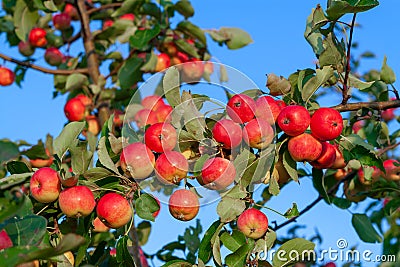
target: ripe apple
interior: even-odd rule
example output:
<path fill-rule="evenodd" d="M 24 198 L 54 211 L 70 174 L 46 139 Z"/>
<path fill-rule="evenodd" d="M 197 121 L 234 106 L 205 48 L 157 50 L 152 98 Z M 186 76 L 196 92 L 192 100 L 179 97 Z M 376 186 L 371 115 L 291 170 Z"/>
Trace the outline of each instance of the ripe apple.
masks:
<path fill-rule="evenodd" d="M 170 59 L 168 55 L 164 53 L 162 53 L 157 56 L 157 63 L 155 68 L 155 72 L 160 72 L 169 67 L 170 67 Z"/>
<path fill-rule="evenodd" d="M 151 95 L 142 99 L 141 104 L 144 108 L 145 109 L 153 110 L 154 111 L 158 110 L 161 106 L 165 105 L 164 101 L 163 101 L 162 97 L 155 95 Z"/>
<path fill-rule="evenodd" d="M 365 123 L 365 121 L 363 120 L 359 120 L 361 121 L 357 121 L 353 124 L 352 129 L 355 134 L 357 134 L 359 130 L 360 130 L 364 127 Z"/>
<path fill-rule="evenodd" d="M 182 52 L 178 51 L 175 56 L 172 56 L 171 59 L 171 66 L 176 65 L 177 65 L 188 62 L 189 60 L 189 59 L 188 55 Z"/>
<path fill-rule="evenodd" d="M 381 113 L 381 118 L 386 122 L 388 122 L 392 120 L 397 116 L 394 114 L 395 108 L 391 108 L 389 109 L 383 110 Z"/>
<path fill-rule="evenodd" d="M 15 74 L 9 69 L 5 67 L 0 67 L 0 85 L 3 86 L 8 86 L 12 84 L 14 82 L 15 78 Z"/>
<path fill-rule="evenodd" d="M 52 66 L 59 66 L 62 62 L 63 58 L 63 54 L 60 51 L 60 50 L 54 47 L 47 48 L 44 56 L 47 63 Z"/>
<path fill-rule="evenodd" d="M 50 152 L 47 148 L 45 149 L 47 156 L 50 158 L 46 159 L 39 159 L 41 158 L 34 159 L 30 159 L 30 163 L 32 167 L 37 168 L 50 167 L 53 162 L 53 157 L 50 153 Z"/>
<path fill-rule="evenodd" d="M 177 134 L 175 128 L 171 124 L 167 123 L 157 123 L 150 126 L 146 131 L 144 135 L 144 141 L 147 146 L 152 150 L 156 152 L 160 153 L 173 150 L 177 142 Z"/>
<path fill-rule="evenodd" d="M 313 115 L 311 119 L 310 124 L 311 131 L 314 137 L 315 137 L 321 141 L 327 141 L 332 140 L 338 137 L 341 133 L 343 129 L 343 121 L 342 117 L 338 111 L 334 109 L 330 108 L 319 108 Z"/>
<path fill-rule="evenodd" d="M 336 157 L 335 161 L 331 167 L 329 168 L 334 169 L 342 169 L 346 167 L 347 165 L 347 163 L 346 163 L 342 153 L 337 145 L 334 146 L 336 153 Z"/>
<path fill-rule="evenodd" d="M 273 130 L 270 124 L 267 120 L 255 118 L 248 122 L 243 129 L 243 139 L 250 147 L 258 149 L 264 149 L 270 145 L 275 135 Z"/>
<path fill-rule="evenodd" d="M 281 130 L 285 132 L 288 136 L 297 136 L 305 132 L 308 127 L 310 123 L 310 116 L 308 111 L 305 107 L 298 105 L 292 105 L 286 107 L 282 109 L 279 115 L 278 114 L 277 122 Z"/>
<path fill-rule="evenodd" d="M 193 219 L 198 214 L 200 205 L 196 194 L 189 190 L 181 189 L 176 191 L 170 196 L 169 203 L 169 210 L 171 215 L 175 218 L 182 221 L 188 221 Z"/>
<path fill-rule="evenodd" d="M 371 180 L 366 180 L 365 177 L 364 171 L 362 167 L 358 170 L 357 175 L 358 173 L 358 178 L 361 184 L 366 185 L 370 185 L 378 181 L 381 175 L 382 175 L 382 171 L 378 168 L 375 166 L 367 166 L 365 167 L 372 168 L 373 170 L 371 177 Z"/>
<path fill-rule="evenodd" d="M 319 141 L 311 135 L 304 132 L 303 134 L 290 138 L 288 145 L 288 150 L 293 159 L 298 162 L 309 161 L 309 162 L 314 161 L 321 155 L 322 149 L 322 145 L 320 141 Z"/>
<path fill-rule="evenodd" d="M 84 119 L 86 109 L 84 105 L 80 100 L 76 98 L 71 98 L 73 99 L 68 100 L 64 107 L 64 112 L 66 116 L 69 121 L 80 121 Z"/>
<path fill-rule="evenodd" d="M 280 107 L 272 97 L 268 96 L 263 96 L 259 98 L 258 98 L 256 102 L 255 114 L 257 118 L 263 119 L 268 121 L 271 124 L 275 124 L 275 123 L 280 112 L 282 108 Z"/>
<path fill-rule="evenodd" d="M 79 176 L 77 175 L 73 175 L 75 176 L 72 176 L 66 179 L 62 179 L 60 176 L 60 181 L 62 185 L 64 188 L 67 187 L 71 187 L 76 186 L 79 180 Z M 72 168 L 70 168 L 69 172 L 73 173 Z"/>
<path fill-rule="evenodd" d="M 163 122 L 170 123 L 172 119 L 171 117 L 173 110 L 172 106 L 165 104 L 163 105 L 158 107 L 158 108 L 155 112 L 158 122 Z"/>
<path fill-rule="evenodd" d="M 71 4 L 67 3 L 65 6 L 64 11 L 64 13 L 68 14 L 72 20 L 76 21 L 79 20 L 79 15 L 77 9 Z"/>
<path fill-rule="evenodd" d="M 43 167 L 36 171 L 32 176 L 30 182 L 30 190 L 32 197 L 41 203 L 49 203 L 55 201 L 59 196 L 61 189 L 61 185 L 59 176 L 57 171 L 47 167 Z"/>
<path fill-rule="evenodd" d="M 100 219 L 101 218 L 97 217 L 93 220 L 93 231 L 96 232 L 108 232 L 110 228 L 103 223 Z"/>
<path fill-rule="evenodd" d="M 102 29 L 105 30 L 108 28 L 113 26 L 114 22 L 113 20 L 109 19 L 108 19 L 104 21 L 103 24 Z"/>
<path fill-rule="evenodd" d="M 199 60 L 201 59 L 194 58 L 192 59 L 191 59 L 181 66 L 181 72 L 182 76 L 181 77 L 183 82 L 189 83 L 193 83 L 200 82 L 198 81 L 202 78 L 204 71 L 204 66 L 203 61 Z"/>
<path fill-rule="evenodd" d="M 146 256 L 145 255 L 141 247 L 139 247 L 139 253 L 140 263 L 142 267 L 149 267 Z"/>
<path fill-rule="evenodd" d="M 388 159 L 383 162 L 383 166 L 384 166 L 386 172 L 385 176 L 384 176 L 386 180 L 391 181 L 399 181 L 400 179 L 400 166 L 396 166 L 395 164 L 399 165 L 397 164 L 400 163 L 396 160 L 392 159 Z"/>
<path fill-rule="evenodd" d="M 229 149 L 234 148 L 240 145 L 242 141 L 242 129 L 239 124 L 238 124 L 231 120 L 227 119 L 223 119 L 221 120 L 216 122 L 212 130 L 212 133 L 214 138 L 217 142 L 222 143 L 223 147 Z"/>
<path fill-rule="evenodd" d="M 134 117 L 134 121 L 136 122 L 137 126 L 141 128 L 146 126 L 147 125 L 152 125 L 158 122 L 157 113 L 149 109 L 141 109 L 136 113 Z"/>
<path fill-rule="evenodd" d="M 156 175 L 160 182 L 167 183 L 171 183 L 178 184 L 181 180 L 187 176 L 188 168 L 189 168 L 187 159 L 180 153 L 176 151 L 167 151 L 160 155 L 157 159 L 155 165 L 155 169 Z"/>
<path fill-rule="evenodd" d="M 159 209 L 156 211 L 152 213 L 154 214 L 152 214 L 155 219 L 159 214 L 161 209 L 161 205 L 159 199 L 155 197 L 154 197 L 159 206 Z"/>
<path fill-rule="evenodd" d="M 82 133 L 85 137 L 86 135 L 86 133 L 89 132 L 96 136 L 98 135 L 101 129 L 99 122 L 96 116 L 94 115 L 88 115 L 90 116 L 86 116 L 87 128 Z"/>
<path fill-rule="evenodd" d="M 45 30 L 41 28 L 34 28 L 30 31 L 28 39 L 30 44 L 34 47 L 42 47 L 46 46 L 47 42 L 46 35 L 47 34 Z"/>
<path fill-rule="evenodd" d="M 204 164 L 202 168 L 201 175 L 204 186 L 210 189 L 217 190 L 222 190 L 224 189 L 234 182 L 236 175 L 236 170 L 232 162 L 224 158 L 217 157 L 215 158 L 211 158 L 207 160 Z"/>
<path fill-rule="evenodd" d="M 226 107 L 227 113 L 231 119 L 235 122 L 240 123 L 244 123 L 248 122 L 254 118 L 256 105 L 254 100 L 250 97 L 246 95 L 242 94 L 236 94 L 229 100 Z"/>
<path fill-rule="evenodd" d="M 27 57 L 28 57 L 34 54 L 35 50 L 35 48 L 31 46 L 31 45 L 28 41 L 26 42 L 21 41 L 18 45 L 19 52 L 23 55 Z"/>
<path fill-rule="evenodd" d="M 70 28 L 71 21 L 71 17 L 66 13 L 62 13 L 58 14 L 55 14 L 52 19 L 54 27 L 57 29 L 62 31 Z"/>
<path fill-rule="evenodd" d="M 60 193 L 58 203 L 59 201 L 59 206 L 62 212 L 68 217 L 72 217 L 77 218 L 87 216 L 93 211 L 96 205 L 96 200 L 95 202 L 94 196 L 92 192 L 88 187 L 84 186 L 76 186 L 65 189 Z"/>
<path fill-rule="evenodd" d="M 116 249 L 117 248 L 111 248 L 110 252 L 110 256 L 115 257 L 116 257 L 117 252 Z"/>
<path fill-rule="evenodd" d="M 335 180 L 339 181 L 343 179 L 348 173 L 349 172 L 345 170 L 347 169 L 338 169 L 336 173 L 334 175 Z"/>
<path fill-rule="evenodd" d="M 336 264 L 332 262 L 329 262 L 325 264 L 325 267 L 336 267 Z"/>
<path fill-rule="evenodd" d="M 97 205 L 96 212 L 99 219 L 107 226 L 114 229 L 119 228 L 127 224 L 131 219 L 133 214 L 132 209 L 127 199 L 119 194 L 112 192 L 113 193 L 108 193 L 101 197 Z"/>
<path fill-rule="evenodd" d="M 12 240 L 10 238 L 7 232 L 4 229 L 0 231 L 0 250 L 2 250 L 13 246 Z"/>
<path fill-rule="evenodd" d="M 268 229 L 268 219 L 266 215 L 262 212 L 261 211 L 254 208 L 251 208 L 246 210 L 238 217 L 237 224 L 238 229 L 246 236 L 253 239 L 257 239 L 260 238 L 265 235 L 265 234 Z"/>
<path fill-rule="evenodd" d="M 154 155 L 151 151 L 146 145 L 142 143 L 137 142 L 129 145 L 124 148 L 122 154 L 121 152 L 120 161 L 121 167 L 124 172 L 130 174 L 133 178 L 138 179 L 143 179 L 149 177 L 152 172 L 153 172 L 155 163 L 155 159 Z"/>
<path fill-rule="evenodd" d="M 130 13 L 126 14 L 125 14 L 120 17 L 120 19 L 125 20 L 134 21 L 135 17 L 135 15 Z"/>
<path fill-rule="evenodd" d="M 327 142 L 321 142 L 322 146 L 322 150 L 320 156 L 314 161 L 309 163 L 315 168 L 320 169 L 324 169 L 331 168 L 331 166 L 335 163 L 336 159 L 336 151 L 335 146 Z"/>
<path fill-rule="evenodd" d="M 87 96 L 83 94 L 79 94 L 77 95 L 73 98 L 79 99 L 82 103 L 83 105 L 87 107 L 87 106 L 91 106 L 93 103 L 92 99 Z"/>

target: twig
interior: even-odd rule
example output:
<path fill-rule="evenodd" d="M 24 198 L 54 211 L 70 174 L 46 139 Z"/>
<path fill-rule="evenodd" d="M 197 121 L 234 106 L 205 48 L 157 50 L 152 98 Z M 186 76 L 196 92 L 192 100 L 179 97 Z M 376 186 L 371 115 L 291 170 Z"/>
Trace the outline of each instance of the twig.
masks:
<path fill-rule="evenodd" d="M 400 100 L 400 98 L 399 94 L 397 90 L 393 84 L 391 84 L 392 89 L 395 95 L 397 100 Z"/>
<path fill-rule="evenodd" d="M 19 65 L 25 67 L 34 69 L 47 74 L 60 75 L 70 75 L 74 73 L 77 73 L 88 74 L 89 70 L 87 68 L 83 68 L 70 70 L 63 70 L 59 69 L 59 70 L 50 69 L 33 64 L 29 62 L 21 61 L 10 57 L 1 53 L 0 54 L 0 58 L 4 59 L 5 60 Z"/>
<path fill-rule="evenodd" d="M 367 108 L 377 110 L 384 110 L 392 108 L 400 107 L 400 100 L 393 100 L 391 101 L 368 102 L 348 103 L 347 103 L 334 106 L 330 107 L 340 112 L 352 111 L 356 111 L 362 108 Z"/>
<path fill-rule="evenodd" d="M 353 16 L 350 29 L 349 39 L 347 51 L 346 62 L 346 69 L 345 76 L 343 84 L 342 97 L 342 104 L 346 104 L 350 97 L 348 94 L 348 90 L 349 90 L 348 86 L 347 82 L 348 83 L 349 74 L 351 69 L 350 63 L 351 57 L 351 50 L 353 35 L 354 26 L 356 17 L 356 13 L 354 13 Z"/>
<path fill-rule="evenodd" d="M 399 143 L 396 143 L 392 145 L 390 145 L 380 150 L 379 151 L 377 154 L 377 156 L 381 156 L 382 155 L 388 151 L 393 149 L 400 145 L 400 141 Z"/>
<path fill-rule="evenodd" d="M 109 4 L 103 5 L 97 8 L 93 8 L 87 11 L 87 14 L 90 15 L 93 13 L 94 13 L 98 12 L 102 10 L 114 8 L 122 6 L 122 3 L 113 3 Z"/>

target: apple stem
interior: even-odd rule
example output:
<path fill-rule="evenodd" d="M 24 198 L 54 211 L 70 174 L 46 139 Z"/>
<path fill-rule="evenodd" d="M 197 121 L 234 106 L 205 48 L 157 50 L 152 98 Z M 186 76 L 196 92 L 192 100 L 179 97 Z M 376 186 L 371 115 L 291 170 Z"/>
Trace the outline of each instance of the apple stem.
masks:
<path fill-rule="evenodd" d="M 47 204 L 46 206 L 41 209 L 41 210 L 36 213 L 36 215 L 38 215 L 48 208 L 50 205 L 51 204 Z"/>
<path fill-rule="evenodd" d="M 254 203 L 254 205 L 259 207 L 267 209 L 281 216 L 286 218 L 286 216 L 278 211 L 274 209 L 270 208 L 266 206 L 261 205 L 256 203 Z"/>

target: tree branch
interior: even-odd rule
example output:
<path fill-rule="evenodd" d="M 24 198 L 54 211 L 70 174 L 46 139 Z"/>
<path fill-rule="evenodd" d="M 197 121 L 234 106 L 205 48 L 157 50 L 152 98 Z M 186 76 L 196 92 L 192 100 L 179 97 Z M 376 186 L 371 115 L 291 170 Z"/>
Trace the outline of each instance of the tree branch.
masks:
<path fill-rule="evenodd" d="M 102 10 L 114 8 L 123 6 L 122 5 L 122 3 L 109 3 L 111 4 L 106 4 L 101 6 L 97 8 L 93 8 L 87 11 L 87 14 L 90 15 L 93 13 L 96 13 Z"/>
<path fill-rule="evenodd" d="M 368 102 L 364 102 L 352 103 L 341 104 L 334 106 L 330 107 L 334 109 L 335 109 L 340 112 L 352 111 L 356 111 L 362 108 L 367 108 L 377 110 L 384 110 L 392 108 L 400 107 L 400 100 L 393 100 L 391 101 Z"/>
<path fill-rule="evenodd" d="M 351 57 L 351 51 L 353 35 L 354 25 L 355 25 L 356 13 L 354 13 L 353 16 L 350 28 L 349 40 L 347 49 L 346 64 L 345 78 L 344 78 L 342 94 L 342 104 L 346 104 L 350 97 L 350 95 L 348 95 L 348 89 L 349 91 L 348 84 L 348 80 L 351 69 L 350 63 Z"/>
<path fill-rule="evenodd" d="M 23 61 L 18 60 L 10 57 L 4 54 L 0 53 L 0 58 L 4 59 L 5 60 L 19 65 L 25 67 L 34 69 L 47 74 L 60 75 L 70 75 L 74 73 L 77 73 L 88 74 L 89 70 L 86 68 L 77 69 L 69 70 L 54 69 L 50 69 L 33 64 L 29 62 Z"/>

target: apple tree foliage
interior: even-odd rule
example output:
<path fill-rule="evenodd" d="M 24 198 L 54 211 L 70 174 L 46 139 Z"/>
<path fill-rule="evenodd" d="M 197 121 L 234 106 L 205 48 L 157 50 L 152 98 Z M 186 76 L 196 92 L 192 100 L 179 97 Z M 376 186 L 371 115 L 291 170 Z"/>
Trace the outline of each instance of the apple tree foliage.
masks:
<path fill-rule="evenodd" d="M 79 42 L 80 53 L 69 57 L 54 70 L 35 65 L 35 58 L 29 56 L 20 61 L 1 54 L 1 58 L 15 63 L 16 83 L 22 87 L 26 71 L 41 71 L 54 75 L 54 97 L 67 93 L 69 100 L 82 92 L 93 100 L 90 110 L 102 124 L 98 137 L 87 131 L 82 135 L 88 125 L 84 121 L 67 123 L 58 137 L 47 136 L 45 140 L 33 145 L 23 141 L 0 140 L 0 229 L 6 229 L 14 246 L 0 251 L 0 263 L 7 267 L 40 259 L 41 266 L 57 262 L 57 266 L 71 266 L 65 259 L 65 252 L 73 251 L 76 266 L 139 266 L 139 246 L 144 245 L 151 236 L 151 222 L 160 205 L 149 194 L 141 191 L 140 184 L 124 175 L 119 164 L 124 135 L 128 134 L 131 142 L 142 140 L 144 132 L 128 129 L 115 123 L 120 117 L 115 110 L 126 111 L 125 121 L 131 119 L 138 110 L 140 98 L 130 102 L 147 73 L 154 73 L 157 63 L 157 51 L 165 53 L 171 45 L 189 57 L 208 60 L 212 57 L 206 43 L 210 39 L 230 49 L 239 49 L 252 41 L 248 34 L 237 28 L 221 28 L 217 30 L 205 30 L 189 21 L 195 12 L 189 1 L 113 0 L 74 1 L 52 0 L 4 0 L 0 17 L 0 34 L 4 34 L 11 47 L 28 40 L 29 32 L 36 27 L 45 29 L 48 46 L 68 49 Z M 394 84 L 397 78 L 385 59 L 380 70 L 371 70 L 363 74 L 357 72 L 361 58 L 375 56 L 369 51 L 356 58 L 352 53 L 355 48 L 352 38 L 357 14 L 375 8 L 379 3 L 375 0 L 354 1 L 346 0 L 329 0 L 326 8 L 316 6 L 307 19 L 304 36 L 318 59 L 315 68 L 299 69 L 286 78 L 270 74 L 267 85 L 271 95 L 280 95 L 286 104 L 297 104 L 306 107 L 312 113 L 319 108 L 319 98 L 327 94 L 340 94 L 343 100 L 333 108 L 343 113 L 345 125 L 341 136 L 334 141 L 340 148 L 348 165 L 342 170 L 322 170 L 304 167 L 293 160 L 287 150 L 288 136 L 277 129 L 275 151 L 263 154 L 245 147 L 236 153 L 233 163 L 240 172 L 232 188 L 222 193 L 216 212 L 220 218 L 211 225 L 189 226 L 174 242 L 163 245 L 154 255 L 146 254 L 149 259 L 156 258 L 167 266 L 290 266 L 301 259 L 282 260 L 275 256 L 270 263 L 263 260 L 260 253 L 273 248 L 285 251 L 303 251 L 316 249 L 315 240 L 307 240 L 296 235 L 296 225 L 289 230 L 289 237 L 279 233 L 281 228 L 294 222 L 321 200 L 344 211 L 359 202 L 369 200 L 370 204 L 363 214 L 353 214 L 351 223 L 362 241 L 371 243 L 382 242 L 384 254 L 400 255 L 399 206 L 399 181 L 381 178 L 373 183 L 360 183 L 356 171 L 361 168 L 367 181 L 372 181 L 372 166 L 385 172 L 383 161 L 393 157 L 400 131 L 390 131 L 382 113 L 400 106 L 400 99 Z M 115 231 L 100 233 L 93 232 L 94 211 L 90 216 L 77 219 L 65 218 L 56 201 L 48 204 L 37 203 L 29 194 L 29 180 L 35 170 L 28 161 L 38 159 L 46 160 L 54 157 L 51 167 L 58 171 L 64 181 L 74 176 L 79 178 L 79 184 L 89 186 L 97 199 L 108 191 L 118 192 L 129 200 L 137 217 L 143 219 L 139 224 L 133 222 Z M 281 224 L 271 223 L 266 234 L 258 240 L 247 238 L 236 226 L 237 217 L 247 208 L 254 207 L 263 210 L 271 198 L 277 198 L 288 183 L 297 183 L 305 177 L 312 177 L 314 187 L 320 196 L 309 206 L 299 210 L 296 204 L 281 213 L 284 218 Z M 208 158 L 200 157 L 199 144 L 205 136 L 209 136 L 213 124 L 203 117 L 196 118 L 195 125 L 182 125 L 186 133 L 179 136 L 179 141 L 191 140 L 190 156 L 194 166 L 189 172 L 191 178 L 199 175 L 199 170 Z M 192 101 L 183 112 L 197 114 L 206 96 L 201 96 L 177 89 L 164 93 L 161 84 L 158 92 L 173 108 L 185 101 Z M 68 30 L 58 31 L 51 24 L 52 15 L 64 10 L 67 3 L 75 8 L 79 18 Z M 167 72 L 162 81 L 164 88 L 175 84 L 179 74 L 172 70 Z M 253 199 L 252 182 L 257 179 L 262 182 L 263 191 L 260 199 Z M 269 93 L 259 89 L 243 92 L 254 98 Z M 222 66 L 219 74 L 222 82 L 228 78 Z M 134 20 L 121 19 L 124 14 L 134 14 Z M 166 188 L 153 188 L 168 195 L 172 192 Z M 342 18 L 353 17 L 352 23 L 343 23 Z M 108 20 L 114 21 L 110 27 L 101 27 Z M 116 248 L 116 256 L 109 255 L 112 248 Z M 130 53 L 122 53 L 120 47 L 126 48 Z M 356 132 L 355 125 L 360 125 L 359 121 L 364 122 Z M 359 102 L 367 97 L 370 102 Z M 198 132 L 199 124 L 204 132 Z"/>

